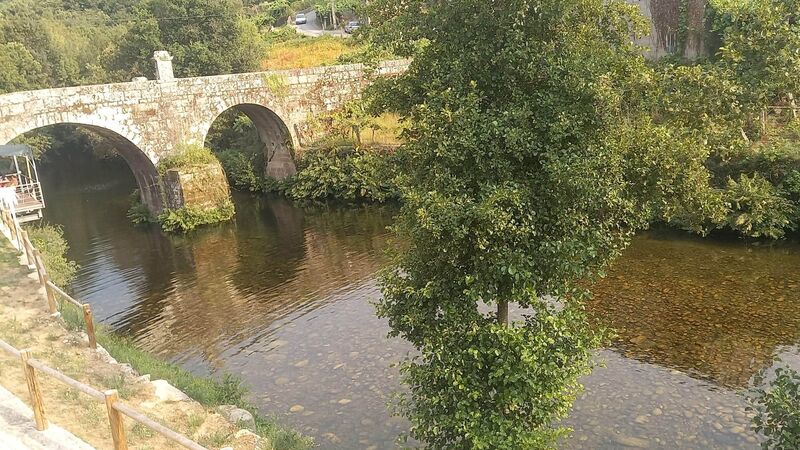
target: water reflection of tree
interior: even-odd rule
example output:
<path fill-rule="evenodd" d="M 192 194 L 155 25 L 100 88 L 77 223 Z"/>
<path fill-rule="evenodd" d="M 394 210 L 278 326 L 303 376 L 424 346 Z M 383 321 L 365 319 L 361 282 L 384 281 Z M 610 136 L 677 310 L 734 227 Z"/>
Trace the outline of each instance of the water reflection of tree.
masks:
<path fill-rule="evenodd" d="M 652 235 L 639 238 L 611 270 L 608 278 L 598 283 L 593 289 L 595 296 L 589 307 L 593 320 L 609 325 L 619 334 L 614 346 L 627 356 L 681 370 L 727 387 L 743 387 L 757 370 L 770 365 L 774 354 L 780 346 L 797 344 L 800 340 L 800 274 L 795 269 L 800 266 L 800 249 L 789 245 L 772 248 L 749 247 L 741 243 L 728 243 L 694 239 L 655 239 Z"/>

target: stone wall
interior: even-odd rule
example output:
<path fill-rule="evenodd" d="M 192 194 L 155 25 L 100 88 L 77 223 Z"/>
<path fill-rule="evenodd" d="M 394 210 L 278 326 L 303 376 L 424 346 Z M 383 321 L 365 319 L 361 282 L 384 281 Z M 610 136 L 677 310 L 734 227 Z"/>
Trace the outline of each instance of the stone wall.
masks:
<path fill-rule="evenodd" d="M 230 190 L 223 169 L 219 163 L 213 163 L 208 165 L 179 169 L 169 169 L 164 178 L 164 184 L 168 208 L 176 209 L 189 205 L 203 209 L 214 208 L 225 202 L 230 200 Z"/>

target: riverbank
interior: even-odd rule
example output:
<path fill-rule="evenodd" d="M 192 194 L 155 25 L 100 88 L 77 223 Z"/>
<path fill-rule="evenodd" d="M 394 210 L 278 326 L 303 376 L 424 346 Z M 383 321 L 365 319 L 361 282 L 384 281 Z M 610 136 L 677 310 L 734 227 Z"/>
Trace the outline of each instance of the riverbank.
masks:
<path fill-rule="evenodd" d="M 38 360 L 81 382 L 100 389 L 117 389 L 125 402 L 166 426 L 187 436 L 209 448 L 231 447 L 244 450 L 285 449 L 302 449 L 310 447 L 310 441 L 267 420 L 255 420 L 244 415 L 247 421 L 238 423 L 246 428 L 231 423 L 233 407 L 210 407 L 243 393 L 238 383 L 220 383 L 198 377 L 137 350 L 127 341 L 103 330 L 97 338 L 116 355 L 125 357 L 134 365 L 121 364 L 104 351 L 95 352 L 88 348 L 85 334 L 67 329 L 75 326 L 68 313 L 64 315 L 66 321 L 47 315 L 44 299 L 34 276 L 18 263 L 16 255 L 6 244 L 0 248 L 0 338 L 17 348 L 28 348 Z M 40 377 L 46 410 L 49 419 L 97 448 L 109 448 L 112 442 L 103 405 L 47 377 Z M 18 397 L 27 399 L 27 388 L 19 363 L 6 354 L 1 354 L 0 384 Z M 129 448 L 169 448 L 172 444 L 148 428 L 126 421 Z M 205 405 L 193 400 L 166 381 L 156 379 L 156 375 L 166 378 L 170 372 L 178 379 L 172 383 L 198 387 L 193 394 L 215 392 L 214 387 L 228 385 L 233 395 L 199 398 Z M 151 373 L 140 375 L 131 365 L 153 369 Z M 260 437 L 245 428 L 254 429 L 265 437 Z"/>

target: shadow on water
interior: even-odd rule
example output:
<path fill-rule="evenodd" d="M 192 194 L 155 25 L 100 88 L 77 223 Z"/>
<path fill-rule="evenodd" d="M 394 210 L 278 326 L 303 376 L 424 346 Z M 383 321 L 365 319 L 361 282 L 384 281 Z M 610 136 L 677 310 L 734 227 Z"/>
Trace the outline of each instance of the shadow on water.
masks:
<path fill-rule="evenodd" d="M 243 376 L 253 392 L 253 400 L 266 414 L 274 414 L 317 438 L 323 449 L 388 448 L 408 424 L 388 414 L 385 401 L 400 386 L 395 365 L 410 349 L 405 342 L 386 338 L 387 325 L 376 317 L 370 302 L 380 295 L 374 276 L 383 265 L 393 208 L 298 208 L 280 198 L 236 195 L 237 216 L 233 223 L 206 228 L 185 236 L 165 236 L 156 227 L 136 228 L 124 217 L 135 182 L 125 165 L 112 163 L 44 170 L 48 221 L 63 224 L 73 257 L 82 265 L 73 289 L 77 297 L 92 304 L 98 319 L 134 337 L 141 346 L 199 373 L 231 372 Z M 747 429 L 749 418 L 738 390 L 778 352 L 795 359 L 800 335 L 800 246 L 788 243 L 762 247 L 737 241 L 697 239 L 678 232 L 650 232 L 637 237 L 630 248 L 597 286 L 589 310 L 593 321 L 613 327 L 618 335 L 610 349 L 598 352 L 605 365 L 584 380 L 587 389 L 567 423 L 576 430 L 565 448 L 757 448 L 758 437 Z"/>

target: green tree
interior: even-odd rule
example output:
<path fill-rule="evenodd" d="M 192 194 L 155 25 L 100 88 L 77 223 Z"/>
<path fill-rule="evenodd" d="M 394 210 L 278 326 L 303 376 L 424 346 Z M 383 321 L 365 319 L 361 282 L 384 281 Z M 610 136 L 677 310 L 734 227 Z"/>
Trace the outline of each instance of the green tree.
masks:
<path fill-rule="evenodd" d="M 582 304 L 585 282 L 603 274 L 604 269 L 625 248 L 634 232 L 658 215 L 668 217 L 704 205 L 709 175 L 702 162 L 709 155 L 698 141 L 653 123 L 642 103 L 654 77 L 629 35 L 645 30 L 636 8 L 621 0 L 465 0 L 436 1 L 379 0 L 371 12 L 374 40 L 413 60 L 407 74 L 377 86 L 376 103 L 407 116 L 404 205 L 395 228 L 403 244 L 382 279 L 384 298 L 377 303 L 379 314 L 388 319 L 392 332 L 413 342 L 420 354 L 406 363 L 402 372 L 411 392 L 400 403 L 400 409 L 412 422 L 412 435 L 435 449 L 525 449 L 550 447 L 567 432 L 560 426 L 580 388 L 578 378 L 590 369 L 590 352 L 599 339 L 586 325 Z M 528 311 L 521 320 L 509 320 L 509 303 L 517 303 Z M 497 27 L 497 17 L 504 17 L 504 26 Z"/>
<path fill-rule="evenodd" d="M 239 0 L 147 0 L 139 10 L 137 20 L 122 39 L 121 43 L 112 56 L 109 65 L 119 79 L 129 79 L 135 76 L 153 76 L 151 56 L 155 50 L 167 50 L 173 55 L 176 76 L 184 77 L 255 71 L 264 55 L 265 47 L 254 22 L 244 16 L 244 8 Z"/>
<path fill-rule="evenodd" d="M 737 80 L 743 85 L 744 104 L 752 107 L 751 111 L 758 112 L 766 106 L 789 95 L 794 96 L 800 92 L 800 73 L 797 69 L 800 65 L 800 6 L 800 0 L 711 0 L 716 13 L 716 28 L 722 34 L 723 45 L 720 51 L 720 65 L 732 71 Z"/>
<path fill-rule="evenodd" d="M 32 89 L 39 87 L 43 81 L 44 75 L 42 72 L 41 65 L 35 60 L 31 54 L 22 44 L 15 42 L 0 44 L 0 93 Z"/>

